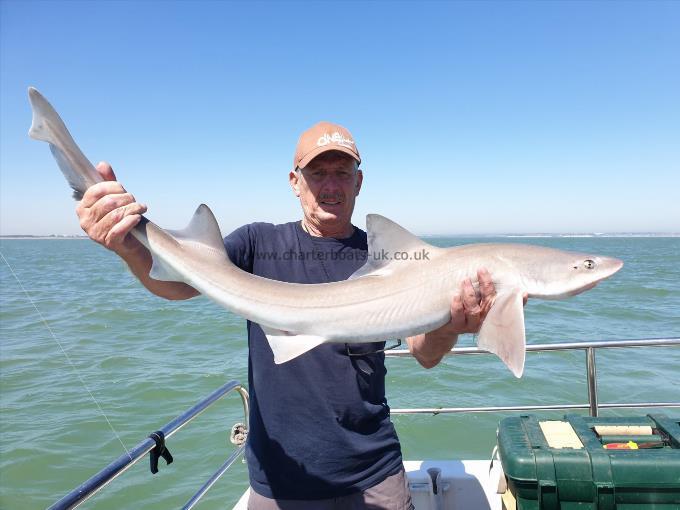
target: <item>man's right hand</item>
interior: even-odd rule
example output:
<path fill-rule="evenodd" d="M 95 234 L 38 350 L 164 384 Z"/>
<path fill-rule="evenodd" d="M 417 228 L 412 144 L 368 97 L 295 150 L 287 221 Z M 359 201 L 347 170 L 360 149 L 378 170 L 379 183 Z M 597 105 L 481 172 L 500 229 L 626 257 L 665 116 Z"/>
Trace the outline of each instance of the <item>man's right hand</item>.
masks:
<path fill-rule="evenodd" d="M 158 296 L 168 299 L 188 299 L 199 294 L 194 288 L 182 282 L 172 282 L 155 280 L 149 277 L 149 272 L 152 266 L 152 256 L 145 246 L 129 233 L 141 221 L 141 215 L 148 209 L 145 205 L 137 203 L 134 198 L 117 180 L 109 163 L 102 162 L 97 165 L 96 169 L 105 180 L 89 188 L 77 206 L 76 211 L 82 228 L 91 239 L 113 251 L 125 261 L 132 272 L 147 289 Z"/>
<path fill-rule="evenodd" d="M 75 209 L 79 218 L 81 227 L 91 239 L 122 256 L 138 250 L 142 245 L 128 233 L 141 221 L 141 215 L 148 209 L 145 205 L 136 202 L 134 197 L 117 181 L 112 168 L 107 162 L 100 162 L 96 168 L 105 181 L 90 187 L 85 193 Z"/>

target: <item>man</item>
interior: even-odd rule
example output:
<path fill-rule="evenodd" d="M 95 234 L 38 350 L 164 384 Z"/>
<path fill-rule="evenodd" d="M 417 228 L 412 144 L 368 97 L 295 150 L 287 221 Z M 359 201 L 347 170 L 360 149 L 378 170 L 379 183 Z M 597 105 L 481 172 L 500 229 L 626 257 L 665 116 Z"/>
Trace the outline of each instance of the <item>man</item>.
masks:
<path fill-rule="evenodd" d="M 324 344 L 284 364 L 277 365 L 260 326 L 248 321 L 250 413 L 250 430 L 246 453 L 251 485 L 249 509 L 364 509 L 411 509 L 412 505 L 404 473 L 399 442 L 390 419 L 385 393 L 384 343 L 364 344 Z M 363 265 L 367 256 L 367 234 L 350 223 L 355 203 L 363 182 L 360 154 L 349 130 L 323 121 L 301 134 L 288 180 L 302 207 L 303 220 L 280 225 L 256 223 L 239 228 L 223 240 L 230 259 L 243 270 L 268 278 L 297 283 L 319 283 L 344 280 Z M 199 293 L 184 283 L 155 281 L 148 276 L 152 260 L 146 248 L 128 234 L 146 210 L 116 180 L 110 165 L 101 162 L 97 168 L 106 181 L 89 188 L 76 210 L 86 234 L 122 257 L 142 283 L 153 293 L 169 299 L 188 299 Z M 478 298 L 469 280 L 462 282 L 460 291 L 451 302 L 451 322 L 437 330 L 407 339 L 411 352 L 426 369 L 435 366 L 457 341 L 457 334 L 477 331 L 496 294 L 488 272 L 479 270 L 480 294 Z"/>

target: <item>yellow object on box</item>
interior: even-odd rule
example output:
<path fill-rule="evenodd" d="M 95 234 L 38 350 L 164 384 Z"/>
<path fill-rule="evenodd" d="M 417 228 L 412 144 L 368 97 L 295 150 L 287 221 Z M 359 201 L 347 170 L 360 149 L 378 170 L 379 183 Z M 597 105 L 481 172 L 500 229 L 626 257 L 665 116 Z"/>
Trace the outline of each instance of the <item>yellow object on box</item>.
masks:
<path fill-rule="evenodd" d="M 612 443 L 604 444 L 603 447 L 605 449 L 618 449 L 635 450 L 639 449 L 637 443 L 633 441 L 629 441 L 625 443 Z"/>

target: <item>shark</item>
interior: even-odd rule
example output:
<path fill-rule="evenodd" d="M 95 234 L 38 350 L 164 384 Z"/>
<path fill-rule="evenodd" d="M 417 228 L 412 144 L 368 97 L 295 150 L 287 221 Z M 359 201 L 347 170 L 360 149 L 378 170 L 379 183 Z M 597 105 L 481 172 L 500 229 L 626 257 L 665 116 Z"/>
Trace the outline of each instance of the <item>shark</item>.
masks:
<path fill-rule="evenodd" d="M 477 347 L 496 354 L 517 378 L 524 372 L 526 344 L 523 295 L 540 299 L 562 299 L 587 291 L 622 268 L 623 262 L 615 258 L 560 250 L 539 246 L 510 243 L 484 243 L 445 248 L 430 245 L 389 219 L 377 214 L 367 215 L 368 254 L 366 263 L 346 281 L 318 284 L 300 284 L 275 281 L 245 272 L 229 260 L 218 223 L 208 206 L 201 204 L 196 210 L 187 227 L 181 230 L 164 229 L 145 218 L 130 232 L 150 251 L 153 261 L 150 276 L 158 280 L 184 282 L 228 310 L 260 325 L 265 332 L 276 363 L 287 362 L 322 344 L 329 342 L 364 343 L 400 339 L 434 330 L 450 321 L 450 305 L 463 280 L 469 278 L 478 289 L 477 269 L 484 266 L 492 276 L 497 294 L 477 336 Z M 40 92 L 31 87 L 28 92 L 33 114 L 29 137 L 47 142 L 76 199 L 80 200 L 87 189 L 103 179 L 77 145 L 60 116 Z M 419 257 L 394 255 L 418 253 Z"/>

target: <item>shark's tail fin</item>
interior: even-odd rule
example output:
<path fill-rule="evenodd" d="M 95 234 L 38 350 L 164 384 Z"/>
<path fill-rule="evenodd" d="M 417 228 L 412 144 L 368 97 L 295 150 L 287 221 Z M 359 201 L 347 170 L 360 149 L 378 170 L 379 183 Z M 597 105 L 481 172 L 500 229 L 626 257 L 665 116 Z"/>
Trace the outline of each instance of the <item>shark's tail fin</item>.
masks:
<path fill-rule="evenodd" d="M 34 87 L 29 87 L 28 93 L 33 112 L 32 124 L 28 134 L 31 138 L 49 143 L 52 153 L 69 184 L 74 191 L 73 195 L 76 200 L 80 200 L 85 191 L 91 186 L 103 180 L 92 164 L 79 149 L 59 115 L 45 98 Z"/>
<path fill-rule="evenodd" d="M 36 88 L 29 87 L 28 91 L 29 99 L 32 109 L 32 124 L 29 130 L 29 136 L 34 139 L 47 142 L 52 144 L 57 143 L 53 135 L 52 130 L 48 124 L 48 118 L 61 120 L 55 110 L 42 94 Z M 59 127 L 66 129 L 62 121 Z"/>

